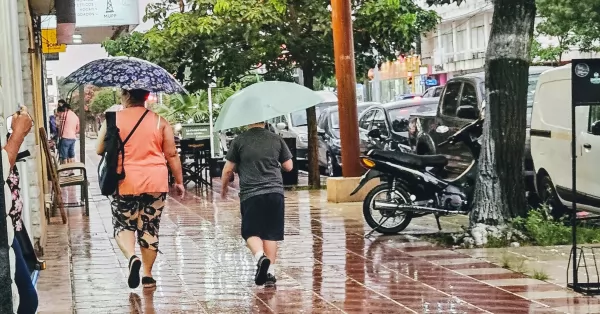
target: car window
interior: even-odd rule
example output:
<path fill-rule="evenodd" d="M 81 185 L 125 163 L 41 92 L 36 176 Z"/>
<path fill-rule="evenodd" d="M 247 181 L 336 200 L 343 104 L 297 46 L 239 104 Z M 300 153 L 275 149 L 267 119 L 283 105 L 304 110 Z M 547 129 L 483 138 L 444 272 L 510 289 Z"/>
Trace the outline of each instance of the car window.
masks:
<path fill-rule="evenodd" d="M 440 97 L 443 90 L 443 87 L 436 87 L 433 91 L 433 97 Z"/>
<path fill-rule="evenodd" d="M 458 106 L 458 102 L 460 93 L 460 90 L 462 83 L 458 82 L 452 82 L 447 85 L 443 97 L 442 106 L 441 111 L 442 109 L 442 114 L 448 116 L 452 117 L 456 116 L 456 111 Z"/>
<path fill-rule="evenodd" d="M 330 115 L 334 115 L 338 113 L 336 112 L 332 112 L 327 114 L 324 113 L 320 115 L 317 122 L 317 126 L 322 129 L 325 130 L 326 128 L 326 124 L 327 116 Z"/>
<path fill-rule="evenodd" d="M 595 134 L 599 134 L 600 132 L 599 133 L 600 130 L 592 130 L 592 126 L 596 129 L 600 128 L 600 106 L 595 105 L 597 106 L 588 106 L 590 107 L 588 123 L 588 132 Z"/>
<path fill-rule="evenodd" d="M 372 123 L 373 114 L 375 113 L 375 110 L 369 110 L 362 116 L 359 122 L 359 127 L 367 131 L 369 131 Z"/>
<path fill-rule="evenodd" d="M 387 136 L 389 136 L 389 133 L 387 127 L 385 114 L 383 110 L 379 109 L 375 113 L 372 124 L 372 129 L 378 129 L 380 130 L 382 135 Z"/>
<path fill-rule="evenodd" d="M 461 97 L 460 106 L 473 106 L 474 108 L 478 108 L 477 95 L 476 89 L 473 85 L 468 83 L 464 83 L 463 88 L 461 93 Z"/>
<path fill-rule="evenodd" d="M 431 88 L 429 89 L 424 93 L 422 97 L 425 98 L 433 97 L 432 95 L 435 90 L 435 88 Z"/>
<path fill-rule="evenodd" d="M 330 125 L 332 129 L 338 129 L 340 128 L 339 123 L 339 113 L 340 112 L 336 111 L 329 115 L 330 121 Z"/>

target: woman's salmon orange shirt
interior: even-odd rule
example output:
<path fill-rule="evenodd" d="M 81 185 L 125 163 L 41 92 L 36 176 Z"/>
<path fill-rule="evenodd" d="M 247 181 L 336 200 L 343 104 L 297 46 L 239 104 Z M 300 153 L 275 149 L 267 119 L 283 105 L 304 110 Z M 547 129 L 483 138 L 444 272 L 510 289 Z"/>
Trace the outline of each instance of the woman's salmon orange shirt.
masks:
<path fill-rule="evenodd" d="M 119 183 L 119 195 L 137 195 L 145 193 L 169 192 L 168 179 L 168 172 L 166 160 L 163 151 L 163 140 L 162 127 L 159 116 L 153 112 L 149 112 L 143 120 L 125 145 L 125 156 L 124 160 L 125 178 Z M 120 131 L 120 138 L 124 141 L 144 113 L 147 108 L 141 107 L 131 107 L 117 112 L 117 126 Z M 119 172 L 121 169 L 121 161 L 119 157 Z"/>

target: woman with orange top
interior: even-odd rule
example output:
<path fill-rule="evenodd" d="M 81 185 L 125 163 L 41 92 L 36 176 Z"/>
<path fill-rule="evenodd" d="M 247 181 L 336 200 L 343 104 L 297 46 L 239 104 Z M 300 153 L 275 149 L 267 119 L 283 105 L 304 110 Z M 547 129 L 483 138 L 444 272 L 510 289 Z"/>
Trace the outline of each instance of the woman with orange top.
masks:
<path fill-rule="evenodd" d="M 152 268 L 157 255 L 159 239 L 158 233 L 160 220 L 169 186 L 167 165 L 173 174 L 175 181 L 175 188 L 178 195 L 183 196 L 184 190 L 181 163 L 175 146 L 173 130 L 167 121 L 153 112 L 148 112 L 144 104 L 150 92 L 143 90 L 122 90 L 121 102 L 125 109 L 117 112 L 116 121 L 120 137 L 123 142 L 134 129 L 134 132 L 124 146 L 124 159 L 119 161 L 119 170 L 124 164 L 125 178 L 119 183 L 117 197 L 111 202 L 115 240 L 129 262 L 128 286 L 133 289 L 140 285 L 140 270 L 143 261 L 143 273 L 141 281 L 144 288 L 152 288 L 156 286 L 156 282 L 152 276 Z M 106 136 L 106 122 L 103 122 L 97 138 L 102 139 Z M 104 142 L 100 139 L 97 144 L 97 153 L 101 155 L 104 151 Z M 142 259 L 135 255 L 136 234 L 142 255 Z M 135 131 L 134 126 L 141 121 Z"/>

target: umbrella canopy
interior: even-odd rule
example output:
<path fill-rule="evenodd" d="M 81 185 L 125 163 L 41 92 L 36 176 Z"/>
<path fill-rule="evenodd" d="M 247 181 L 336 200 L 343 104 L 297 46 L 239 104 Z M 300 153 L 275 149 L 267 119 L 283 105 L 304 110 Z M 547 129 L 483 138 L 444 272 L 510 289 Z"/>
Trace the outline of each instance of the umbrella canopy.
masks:
<path fill-rule="evenodd" d="M 188 93 L 181 84 L 169 73 L 161 67 L 148 61 L 132 57 L 110 57 L 96 60 L 89 62 L 73 72 L 66 79 L 66 81 L 80 84 L 91 84 L 100 87 L 117 87 L 125 89 L 140 89 L 152 92 L 164 92 L 168 94 L 181 93 Z"/>
<path fill-rule="evenodd" d="M 287 82 L 270 81 L 253 84 L 239 91 L 227 99 L 223 105 L 219 115 L 215 123 L 215 131 L 224 130 L 261 122 L 283 115 L 308 108 L 323 102 L 323 99 L 315 92 L 301 85 Z"/>

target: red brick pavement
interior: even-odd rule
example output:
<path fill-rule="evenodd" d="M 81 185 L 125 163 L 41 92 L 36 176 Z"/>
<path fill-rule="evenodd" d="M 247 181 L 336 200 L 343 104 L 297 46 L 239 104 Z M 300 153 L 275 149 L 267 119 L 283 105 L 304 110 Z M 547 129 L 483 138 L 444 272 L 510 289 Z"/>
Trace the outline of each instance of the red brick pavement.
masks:
<path fill-rule="evenodd" d="M 374 241 L 363 238 L 367 228 L 357 212 L 360 207 L 326 203 L 324 192 L 286 192 L 286 236 L 277 265 L 278 284 L 275 290 L 254 286 L 252 280 L 255 266 L 239 235 L 239 204 L 236 197 L 223 202 L 210 190 L 190 192 L 184 199 L 169 198 L 161 224 L 160 253 L 154 271 L 159 286 L 155 291 L 129 290 L 126 283 L 127 264 L 113 238 L 109 205 L 106 199 L 99 195 L 96 181 L 92 177 L 90 217 L 83 217 L 82 210 L 70 209 L 68 226 L 54 224 L 50 226 L 47 253 L 48 270 L 42 272 L 39 283 L 41 313 L 358 313 L 591 313 L 598 305 L 597 299 L 578 296 L 557 286 L 528 278 L 449 250 L 439 248 L 410 236 L 378 237 Z M 96 157 L 88 157 L 89 172 L 94 174 Z"/>

